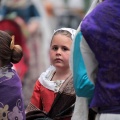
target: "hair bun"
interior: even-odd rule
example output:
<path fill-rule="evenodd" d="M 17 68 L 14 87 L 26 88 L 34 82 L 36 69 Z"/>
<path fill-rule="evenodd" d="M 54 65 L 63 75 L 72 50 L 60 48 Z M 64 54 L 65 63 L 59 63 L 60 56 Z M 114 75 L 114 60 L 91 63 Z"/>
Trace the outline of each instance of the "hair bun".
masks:
<path fill-rule="evenodd" d="M 21 60 L 23 55 L 22 48 L 20 45 L 14 45 L 13 52 L 11 58 L 11 62 L 13 63 L 17 63 Z"/>

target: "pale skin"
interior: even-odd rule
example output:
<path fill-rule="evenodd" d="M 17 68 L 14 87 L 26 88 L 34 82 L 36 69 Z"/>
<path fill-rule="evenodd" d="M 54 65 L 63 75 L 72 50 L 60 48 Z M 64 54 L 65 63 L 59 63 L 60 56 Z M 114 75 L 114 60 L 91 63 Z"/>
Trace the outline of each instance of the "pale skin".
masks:
<path fill-rule="evenodd" d="M 50 52 L 49 50 L 51 64 L 56 68 L 56 73 L 54 75 L 52 80 L 65 80 L 70 74 L 71 73 L 69 65 L 70 50 L 72 43 L 72 42 L 71 38 L 70 38 L 66 36 L 61 34 L 58 34 L 54 36 L 52 42 L 51 41 Z"/>

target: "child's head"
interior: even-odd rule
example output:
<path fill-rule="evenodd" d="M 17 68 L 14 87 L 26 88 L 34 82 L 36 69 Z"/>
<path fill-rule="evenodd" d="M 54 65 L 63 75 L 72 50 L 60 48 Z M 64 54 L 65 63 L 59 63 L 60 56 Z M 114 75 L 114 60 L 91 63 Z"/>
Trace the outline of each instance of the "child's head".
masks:
<path fill-rule="evenodd" d="M 72 41 L 74 37 L 76 31 L 74 29 L 68 28 L 62 28 L 57 30 L 56 30 L 53 35 L 50 46 L 50 58 L 51 64 L 55 66 L 56 68 L 60 68 L 67 69 L 69 68 L 69 63 L 70 51 L 72 43 Z"/>
<path fill-rule="evenodd" d="M 6 32 L 0 30 L 0 67 L 4 66 L 10 63 L 10 62 L 14 63 L 14 64 L 19 62 L 21 59 L 23 55 L 22 49 L 20 45 L 14 45 L 14 37 L 12 37 Z"/>

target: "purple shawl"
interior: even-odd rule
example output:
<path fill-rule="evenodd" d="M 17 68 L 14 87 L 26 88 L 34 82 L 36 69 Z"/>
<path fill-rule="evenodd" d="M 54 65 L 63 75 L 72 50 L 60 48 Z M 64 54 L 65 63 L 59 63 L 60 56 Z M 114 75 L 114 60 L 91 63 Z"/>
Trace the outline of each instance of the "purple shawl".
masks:
<path fill-rule="evenodd" d="M 16 119 L 21 120 L 25 120 L 24 104 L 23 103 L 22 88 L 21 81 L 18 76 L 16 72 L 12 69 L 11 70 L 12 66 L 11 64 L 5 67 L 1 67 L 0 70 L 0 117 L 1 119 L 10 120 Z"/>
<path fill-rule="evenodd" d="M 120 76 L 119 78 L 120 70 L 120 0 L 106 0 L 104 1 L 98 5 L 96 7 L 92 12 L 88 14 L 82 22 L 81 27 L 81 31 L 83 35 L 90 47 L 92 51 L 93 51 L 98 62 L 99 63 L 97 76 L 95 88 L 94 96 L 91 103 L 91 107 L 106 107 L 104 106 L 110 107 L 115 106 L 119 106 L 119 112 L 120 110 Z"/>

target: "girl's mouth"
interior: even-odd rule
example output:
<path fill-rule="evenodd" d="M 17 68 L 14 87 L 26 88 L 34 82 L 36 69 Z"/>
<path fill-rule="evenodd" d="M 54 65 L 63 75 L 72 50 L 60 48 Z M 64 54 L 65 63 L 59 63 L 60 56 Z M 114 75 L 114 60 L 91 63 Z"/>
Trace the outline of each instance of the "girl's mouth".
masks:
<path fill-rule="evenodd" d="M 55 61 L 57 62 L 61 62 L 62 60 L 58 58 L 56 58 Z"/>

